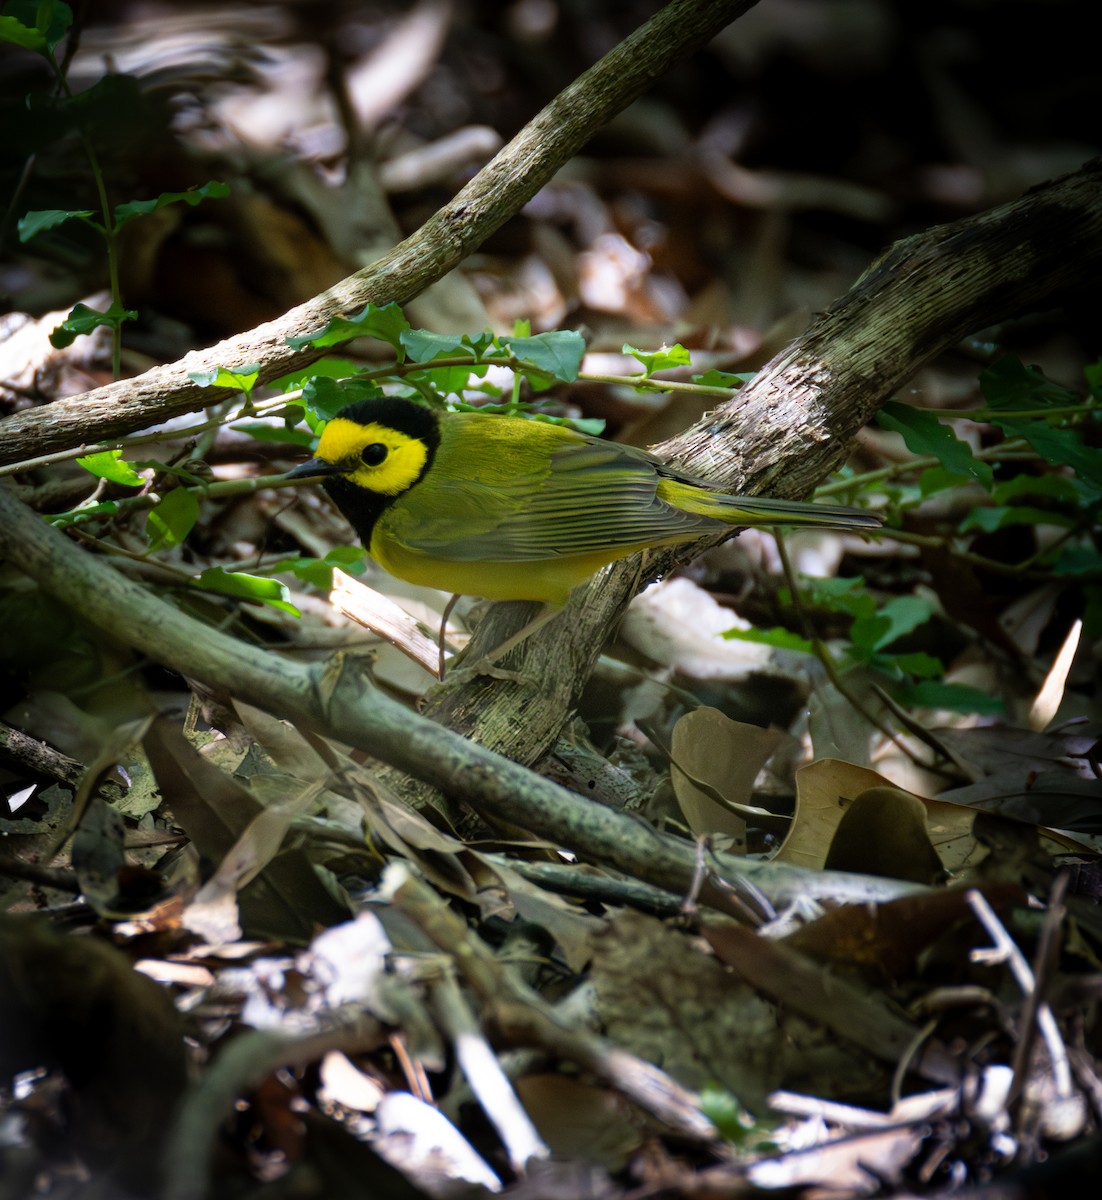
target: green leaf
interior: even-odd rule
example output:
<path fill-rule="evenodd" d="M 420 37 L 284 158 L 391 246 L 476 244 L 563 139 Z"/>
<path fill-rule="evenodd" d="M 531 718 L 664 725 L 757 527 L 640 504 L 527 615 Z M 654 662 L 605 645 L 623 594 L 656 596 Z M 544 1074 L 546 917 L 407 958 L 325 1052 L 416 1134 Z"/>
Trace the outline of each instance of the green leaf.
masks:
<path fill-rule="evenodd" d="M 117 515 L 120 507 L 118 501 L 106 501 L 61 513 L 49 515 L 45 518 L 54 527 L 61 529 L 89 522 L 109 519 Z"/>
<path fill-rule="evenodd" d="M 721 636 L 726 640 L 736 640 L 806 653 L 814 653 L 813 643 L 797 634 L 782 627 L 773 627 L 769 629 L 753 629 L 744 630 L 735 628 L 724 631 Z"/>
<path fill-rule="evenodd" d="M 405 381 L 432 403 L 450 395 L 460 397 L 468 390 L 480 390 L 472 386 L 471 380 L 481 378 L 488 370 L 487 364 L 472 363 L 463 365 L 434 367 L 430 364 L 418 371 L 407 375 Z"/>
<path fill-rule="evenodd" d="M 112 450 L 81 457 L 76 460 L 79 465 L 95 476 L 116 484 L 133 487 L 139 487 L 145 484 L 145 479 L 134 470 L 131 464 L 122 459 L 120 450 Z"/>
<path fill-rule="evenodd" d="M 234 368 L 217 367 L 203 372 L 188 372 L 188 378 L 201 387 L 218 387 L 242 391 L 248 396 L 255 385 L 260 369 L 260 364 L 249 364 Z"/>
<path fill-rule="evenodd" d="M 229 185 L 218 181 L 209 181 L 205 184 L 180 192 L 166 192 L 151 200 L 127 202 L 116 206 L 114 212 L 116 229 L 136 217 L 150 214 L 168 205 L 182 202 L 194 207 L 205 199 L 226 198 L 231 192 Z"/>
<path fill-rule="evenodd" d="M 444 335 L 421 329 L 408 328 L 401 333 L 401 343 L 412 362 L 427 363 L 436 358 L 470 356 L 472 363 L 477 363 L 481 357 L 493 344 L 493 335 L 488 332 L 473 337 L 469 334 L 453 335 Z"/>
<path fill-rule="evenodd" d="M 102 147 L 126 147 L 134 153 L 136 141 L 140 144 L 147 141 L 150 129 L 158 127 L 158 102 L 144 92 L 142 84 L 132 75 L 109 72 L 90 87 L 60 101 L 60 105 L 71 123 Z"/>
<path fill-rule="evenodd" d="M 999 410 L 1030 409 L 1048 406 L 1061 407 L 1077 403 L 1080 398 L 1068 389 L 1047 379 L 1038 367 L 1025 365 L 1013 355 L 1005 355 L 979 375 L 979 386 L 990 408 Z"/>
<path fill-rule="evenodd" d="M 1075 472 L 1079 485 L 1092 497 L 1102 496 L 1102 450 L 1085 445 L 1081 436 L 1076 430 L 1056 426 L 1044 421 L 1018 421 L 1002 418 L 993 418 L 993 423 L 998 425 L 1008 437 L 1018 437 L 1028 442 L 1046 462 L 1053 466 L 1070 468 Z"/>
<path fill-rule="evenodd" d="M 1072 515 L 1051 510 L 1044 510 L 1025 505 L 985 507 L 974 509 L 964 518 L 959 527 L 961 532 L 979 531 L 987 533 L 1012 526 L 1033 525 L 1047 525 L 1074 528 L 1079 521 Z"/>
<path fill-rule="evenodd" d="M 18 221 L 19 241 L 25 243 L 38 235 L 71 219 L 85 220 L 96 228 L 100 228 L 95 222 L 90 220 L 94 215 L 93 210 L 31 210 Z"/>
<path fill-rule="evenodd" d="M 14 16 L 0 16 L 0 42 L 16 45 L 33 51 L 40 54 L 45 55 L 47 48 L 46 38 L 36 29 L 25 25 Z"/>
<path fill-rule="evenodd" d="M 0 41 L 24 47 L 46 57 L 55 49 L 72 24 L 72 11 L 68 4 L 46 0 L 10 0 L 4 7 L 4 15 L 0 17 Z"/>
<path fill-rule="evenodd" d="M 362 574 L 366 568 L 366 550 L 357 546 L 338 546 L 332 548 L 323 559 L 308 557 L 289 558 L 276 563 L 269 569 L 274 573 L 290 571 L 299 579 L 323 591 L 331 590 L 333 569 L 338 568 L 349 574 Z"/>
<path fill-rule="evenodd" d="M 330 419 L 346 406 L 359 400 L 379 398 L 384 393 L 372 382 L 360 379 L 346 379 L 338 381 L 320 375 L 310 380 L 302 389 L 303 400 L 314 411 L 326 419 Z"/>
<path fill-rule="evenodd" d="M 268 387 L 285 392 L 300 390 L 311 378 L 322 377 L 341 379 L 358 376 L 363 370 L 362 364 L 348 358 L 328 357 L 269 382 Z"/>
<path fill-rule="evenodd" d="M 742 1106 L 735 1095 L 715 1084 L 708 1084 L 701 1092 L 699 1098 L 701 1111 L 708 1117 L 724 1139 L 739 1145 L 746 1144 L 753 1129 L 753 1119 Z"/>
<path fill-rule="evenodd" d="M 1092 545 L 1080 543 L 1062 546 L 1051 569 L 1060 576 L 1072 576 L 1095 573 L 1102 573 L 1102 553 Z"/>
<path fill-rule="evenodd" d="M 691 357 L 689 351 L 679 343 L 670 347 L 662 346 L 659 350 L 651 352 L 640 350 L 627 344 L 623 345 L 622 352 L 635 358 L 644 366 L 644 377 L 648 377 L 656 371 L 691 365 Z"/>
<path fill-rule="evenodd" d="M 401 309 L 396 303 L 390 302 L 381 306 L 370 303 L 358 314 L 350 317 L 342 315 L 332 319 L 323 329 L 310 334 L 288 338 L 287 343 L 297 350 L 307 346 L 323 347 L 334 345 L 360 337 L 372 337 L 390 344 L 398 354 L 398 360 L 402 361 L 403 351 L 401 341 L 401 334 L 410 328 L 409 323 Z"/>
<path fill-rule="evenodd" d="M 692 382 L 705 386 L 736 390 L 752 380 L 756 373 L 752 372 L 734 373 L 722 371 L 715 368 L 711 368 L 704 373 L 692 376 Z"/>
<path fill-rule="evenodd" d="M 302 614 L 288 599 L 289 592 L 286 586 L 277 580 L 238 572 L 228 572 L 219 566 L 205 569 L 195 580 L 195 585 L 204 590 L 253 602 L 263 603 L 296 617 Z"/>
<path fill-rule="evenodd" d="M 943 662 L 938 658 L 923 651 L 890 656 L 892 663 L 901 671 L 907 674 L 921 678 L 933 678 L 944 674 L 945 668 Z"/>
<path fill-rule="evenodd" d="M 151 552 L 182 543 L 194 527 L 199 515 L 199 501 L 195 494 L 186 488 L 178 487 L 167 493 L 149 513 L 146 522 L 146 538 Z"/>
<path fill-rule="evenodd" d="M 901 596 L 892 598 L 877 610 L 874 616 L 858 616 L 851 627 L 849 637 L 855 647 L 869 651 L 879 651 L 926 622 L 932 614 L 932 608 L 929 602 L 917 596 Z"/>
<path fill-rule="evenodd" d="M 607 423 L 603 418 L 560 417 L 537 413 L 533 415 L 533 419 L 554 424 L 564 424 L 584 434 L 592 436 L 603 436 Z"/>
<path fill-rule="evenodd" d="M 901 434 L 908 449 L 915 455 L 932 455 L 951 473 L 972 478 L 989 490 L 993 481 L 993 473 L 990 465 L 976 459 L 968 445 L 959 439 L 950 427 L 940 422 L 935 416 L 920 409 L 895 402 L 887 402 L 878 414 L 877 419 L 882 428 Z"/>
<path fill-rule="evenodd" d="M 287 444 L 305 447 L 311 446 L 314 440 L 314 434 L 308 430 L 278 425 L 269 425 L 256 422 L 243 422 L 230 426 L 233 430 L 247 435 L 258 441 L 276 444 Z"/>
<path fill-rule="evenodd" d="M 908 707 L 948 709 L 952 711 L 993 715 L 1004 711 L 1005 706 L 1000 699 L 981 689 L 949 682 L 925 680 L 897 690 L 895 698 Z"/>
<path fill-rule="evenodd" d="M 970 482 L 970 477 L 950 471 L 940 465 L 935 467 L 930 467 L 923 471 L 918 479 L 918 493 L 913 501 L 917 503 L 930 496 Z"/>
<path fill-rule="evenodd" d="M 112 302 L 109 308 L 102 313 L 82 303 L 78 303 L 71 311 L 68 318 L 55 328 L 49 337 L 50 344 L 59 350 L 72 344 L 78 336 L 89 334 L 102 325 L 117 330 L 125 320 L 133 320 L 137 318 L 137 311 L 125 309 L 116 302 Z"/>
<path fill-rule="evenodd" d="M 540 371 L 558 381 L 571 383 L 577 380 L 586 348 L 585 338 L 577 331 L 552 331 L 533 336 L 500 338 L 500 347 L 526 363 L 530 363 Z"/>
<path fill-rule="evenodd" d="M 863 577 L 837 577 L 804 579 L 802 583 L 811 603 L 825 608 L 829 611 L 839 612 L 856 617 L 871 617 L 875 611 L 875 600 L 865 589 L 866 585 Z"/>
<path fill-rule="evenodd" d="M 1023 495 L 1029 496 L 1048 497 L 1077 504 L 1081 501 L 1081 494 L 1074 479 L 1055 474 L 1033 475 L 1022 473 L 997 483 L 992 493 L 992 500 L 998 504 L 1004 504 Z"/>

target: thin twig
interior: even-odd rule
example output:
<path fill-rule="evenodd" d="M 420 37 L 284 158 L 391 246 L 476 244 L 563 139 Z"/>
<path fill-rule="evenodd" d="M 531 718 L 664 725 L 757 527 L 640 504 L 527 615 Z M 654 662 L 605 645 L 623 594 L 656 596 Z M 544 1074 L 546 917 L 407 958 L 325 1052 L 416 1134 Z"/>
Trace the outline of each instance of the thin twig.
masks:
<path fill-rule="evenodd" d="M 994 944 L 993 949 L 972 951 L 972 960 L 986 963 L 1006 962 L 1023 994 L 1028 997 L 1035 989 L 1036 984 L 1033 973 L 1027 961 L 982 893 L 975 889 L 969 889 L 966 895 L 967 901 Z M 1062 1098 L 1071 1095 L 1073 1090 L 1072 1076 L 1066 1050 L 1051 1010 L 1046 1003 L 1039 1002 L 1037 1006 L 1037 1025 L 1047 1047 L 1058 1095 Z"/>

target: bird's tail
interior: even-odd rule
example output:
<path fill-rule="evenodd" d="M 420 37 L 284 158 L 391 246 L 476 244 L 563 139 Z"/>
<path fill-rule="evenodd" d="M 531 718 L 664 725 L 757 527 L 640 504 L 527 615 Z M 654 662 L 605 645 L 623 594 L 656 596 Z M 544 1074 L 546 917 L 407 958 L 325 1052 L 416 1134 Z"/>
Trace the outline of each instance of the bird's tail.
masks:
<path fill-rule="evenodd" d="M 672 480 L 663 480 L 659 488 L 659 496 L 683 510 L 717 519 L 729 524 L 755 527 L 768 526 L 794 526 L 855 531 L 871 531 L 881 528 L 882 522 L 880 518 L 866 511 L 840 505 L 818 504 L 765 497 L 743 497 L 710 492 L 704 489 Z"/>

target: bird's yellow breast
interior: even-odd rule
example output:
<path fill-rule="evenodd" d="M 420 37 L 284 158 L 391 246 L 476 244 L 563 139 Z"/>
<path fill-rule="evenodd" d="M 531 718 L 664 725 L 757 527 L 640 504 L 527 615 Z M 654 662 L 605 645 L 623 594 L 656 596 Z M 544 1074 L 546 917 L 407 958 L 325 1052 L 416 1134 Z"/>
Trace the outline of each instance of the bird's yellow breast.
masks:
<path fill-rule="evenodd" d="M 613 552 L 521 562 L 455 561 L 416 552 L 389 534 L 385 515 L 376 526 L 371 540 L 370 551 L 372 558 L 388 572 L 406 581 L 455 593 L 491 600 L 522 600 L 539 601 L 558 607 L 565 605 L 571 591 L 609 563 L 645 547 L 633 547 L 620 553 Z"/>

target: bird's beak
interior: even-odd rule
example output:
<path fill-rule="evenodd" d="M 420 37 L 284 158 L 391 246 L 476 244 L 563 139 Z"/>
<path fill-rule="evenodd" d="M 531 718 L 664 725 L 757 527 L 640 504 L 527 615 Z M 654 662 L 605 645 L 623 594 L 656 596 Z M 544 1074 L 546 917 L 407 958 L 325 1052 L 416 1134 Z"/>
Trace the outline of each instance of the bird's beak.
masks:
<path fill-rule="evenodd" d="M 340 465 L 314 458 L 295 467 L 284 475 L 284 479 L 294 479 L 313 478 L 342 475 L 346 473 L 345 468 Z"/>

